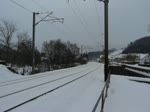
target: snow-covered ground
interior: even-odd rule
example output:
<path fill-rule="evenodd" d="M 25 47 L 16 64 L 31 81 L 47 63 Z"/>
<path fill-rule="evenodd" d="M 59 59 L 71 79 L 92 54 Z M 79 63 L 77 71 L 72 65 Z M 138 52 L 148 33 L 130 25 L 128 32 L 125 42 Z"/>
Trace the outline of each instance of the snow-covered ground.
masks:
<path fill-rule="evenodd" d="M 21 82 L 19 81 L 11 84 L 8 82 L 0 86 L 1 91 L 0 92 L 0 112 L 1 112 L 18 105 L 21 103 L 28 101 L 30 99 L 34 98 L 39 95 L 58 87 L 59 86 L 63 84 L 67 83 L 79 77 L 82 77 L 81 78 L 70 83 L 50 93 L 45 94 L 42 96 L 36 99 L 16 108 L 11 111 L 18 112 L 91 112 L 99 96 L 104 85 L 103 78 L 103 64 L 93 63 L 88 63 L 87 65 L 71 68 L 65 70 L 61 70 L 54 72 L 50 72 L 42 73 L 43 77 L 38 78 L 30 80 L 28 80 Z M 61 78 L 63 79 L 58 80 L 56 79 Z M 80 76 L 86 75 L 83 77 Z M 37 75 L 40 76 L 40 74 Z M 47 83 L 50 82 L 52 83 Z M 28 89 L 31 88 L 33 89 Z M 25 89 L 27 90 L 22 90 Z"/>
<path fill-rule="evenodd" d="M 123 50 L 124 49 L 121 49 L 117 50 L 109 54 L 109 56 L 116 56 L 122 54 Z"/>
<path fill-rule="evenodd" d="M 30 76 L 20 77 L 16 77 L 17 75 L 12 74 L 6 69 L 4 70 L 7 75 L 10 75 L 5 83 L 6 78 L 1 77 L 1 80 L 4 79 L 0 84 L 0 112 L 2 112 L 12 108 L 11 112 L 91 112 L 101 92 L 104 85 L 104 66 L 103 64 L 91 62 L 85 65 L 75 67 L 71 68 L 42 73 Z M 149 104 L 150 102 L 149 97 L 150 89 L 150 85 L 145 83 L 140 83 L 132 80 L 146 81 L 150 81 L 150 79 L 121 76 L 117 76 L 111 75 L 110 87 L 108 90 L 108 96 L 104 108 L 104 112 L 150 112 Z M 96 111 L 99 112 L 100 104 Z M 64 85 L 60 87 L 60 85 Z M 16 106 L 16 108 L 12 107 Z"/>
<path fill-rule="evenodd" d="M 150 110 L 150 105 L 149 107 L 150 101 L 149 97 L 150 95 L 150 85 L 145 83 L 141 83 L 133 81 L 131 81 L 128 79 L 140 80 L 140 79 L 144 81 L 144 79 L 144 78 L 127 77 L 123 76 L 118 76 L 112 75 L 114 76 L 111 76 L 110 86 L 107 99 L 106 100 L 104 111 L 105 112 L 149 112 Z M 150 79 L 145 79 L 146 80 L 150 82 Z"/>

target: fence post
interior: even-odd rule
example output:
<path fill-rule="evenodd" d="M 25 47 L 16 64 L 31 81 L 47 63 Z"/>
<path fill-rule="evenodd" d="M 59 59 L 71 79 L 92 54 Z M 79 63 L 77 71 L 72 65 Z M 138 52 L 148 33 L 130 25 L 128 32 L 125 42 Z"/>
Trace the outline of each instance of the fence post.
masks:
<path fill-rule="evenodd" d="M 106 92 L 105 99 L 107 97 L 108 87 L 109 86 L 107 81 L 106 86 Z"/>
<path fill-rule="evenodd" d="M 104 89 L 102 92 L 102 97 L 101 108 L 101 112 L 103 112 L 104 102 Z"/>

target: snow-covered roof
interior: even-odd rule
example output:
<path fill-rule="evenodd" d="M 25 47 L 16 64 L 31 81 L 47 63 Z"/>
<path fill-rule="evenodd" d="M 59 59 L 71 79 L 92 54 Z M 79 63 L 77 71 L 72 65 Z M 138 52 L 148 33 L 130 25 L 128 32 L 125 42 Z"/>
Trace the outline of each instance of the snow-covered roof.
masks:
<path fill-rule="evenodd" d="M 139 58 L 142 59 L 147 55 L 149 54 L 138 54 Z"/>
<path fill-rule="evenodd" d="M 115 51 L 110 54 L 109 55 L 110 60 L 111 59 L 118 58 L 122 58 L 127 55 L 129 55 L 127 54 L 122 54 L 123 49 L 121 49 L 116 51 Z M 147 53 L 148 54 L 139 53 L 129 53 L 129 54 L 134 55 L 138 56 L 140 58 L 138 59 L 142 59 L 147 55 L 149 54 Z"/>

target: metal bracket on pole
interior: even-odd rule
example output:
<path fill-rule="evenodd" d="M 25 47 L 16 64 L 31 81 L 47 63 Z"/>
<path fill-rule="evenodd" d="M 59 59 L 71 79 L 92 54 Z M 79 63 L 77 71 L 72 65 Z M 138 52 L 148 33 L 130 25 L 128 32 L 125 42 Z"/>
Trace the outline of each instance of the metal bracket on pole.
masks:
<path fill-rule="evenodd" d="M 50 15 L 53 14 L 53 11 L 51 12 L 39 21 L 35 23 L 35 27 L 37 25 L 46 18 Z M 38 12 L 38 14 L 39 14 L 39 13 Z"/>

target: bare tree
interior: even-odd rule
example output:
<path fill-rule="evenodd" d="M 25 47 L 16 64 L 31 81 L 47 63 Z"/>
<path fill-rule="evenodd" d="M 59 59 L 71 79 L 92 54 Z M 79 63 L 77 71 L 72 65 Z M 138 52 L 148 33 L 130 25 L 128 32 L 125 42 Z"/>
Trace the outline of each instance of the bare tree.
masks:
<path fill-rule="evenodd" d="M 26 40 L 30 37 L 29 36 L 28 32 L 21 32 L 17 33 L 18 44 L 17 42 L 18 45 L 23 42 L 28 41 Z"/>
<path fill-rule="evenodd" d="M 11 61 L 9 60 L 10 58 L 9 57 L 9 53 L 11 45 L 11 43 L 13 36 L 16 31 L 16 25 L 12 22 L 2 19 L 0 25 L 0 40 L 1 44 L 3 44 L 5 46 L 6 50 L 6 57 L 5 58 L 7 62 Z"/>

